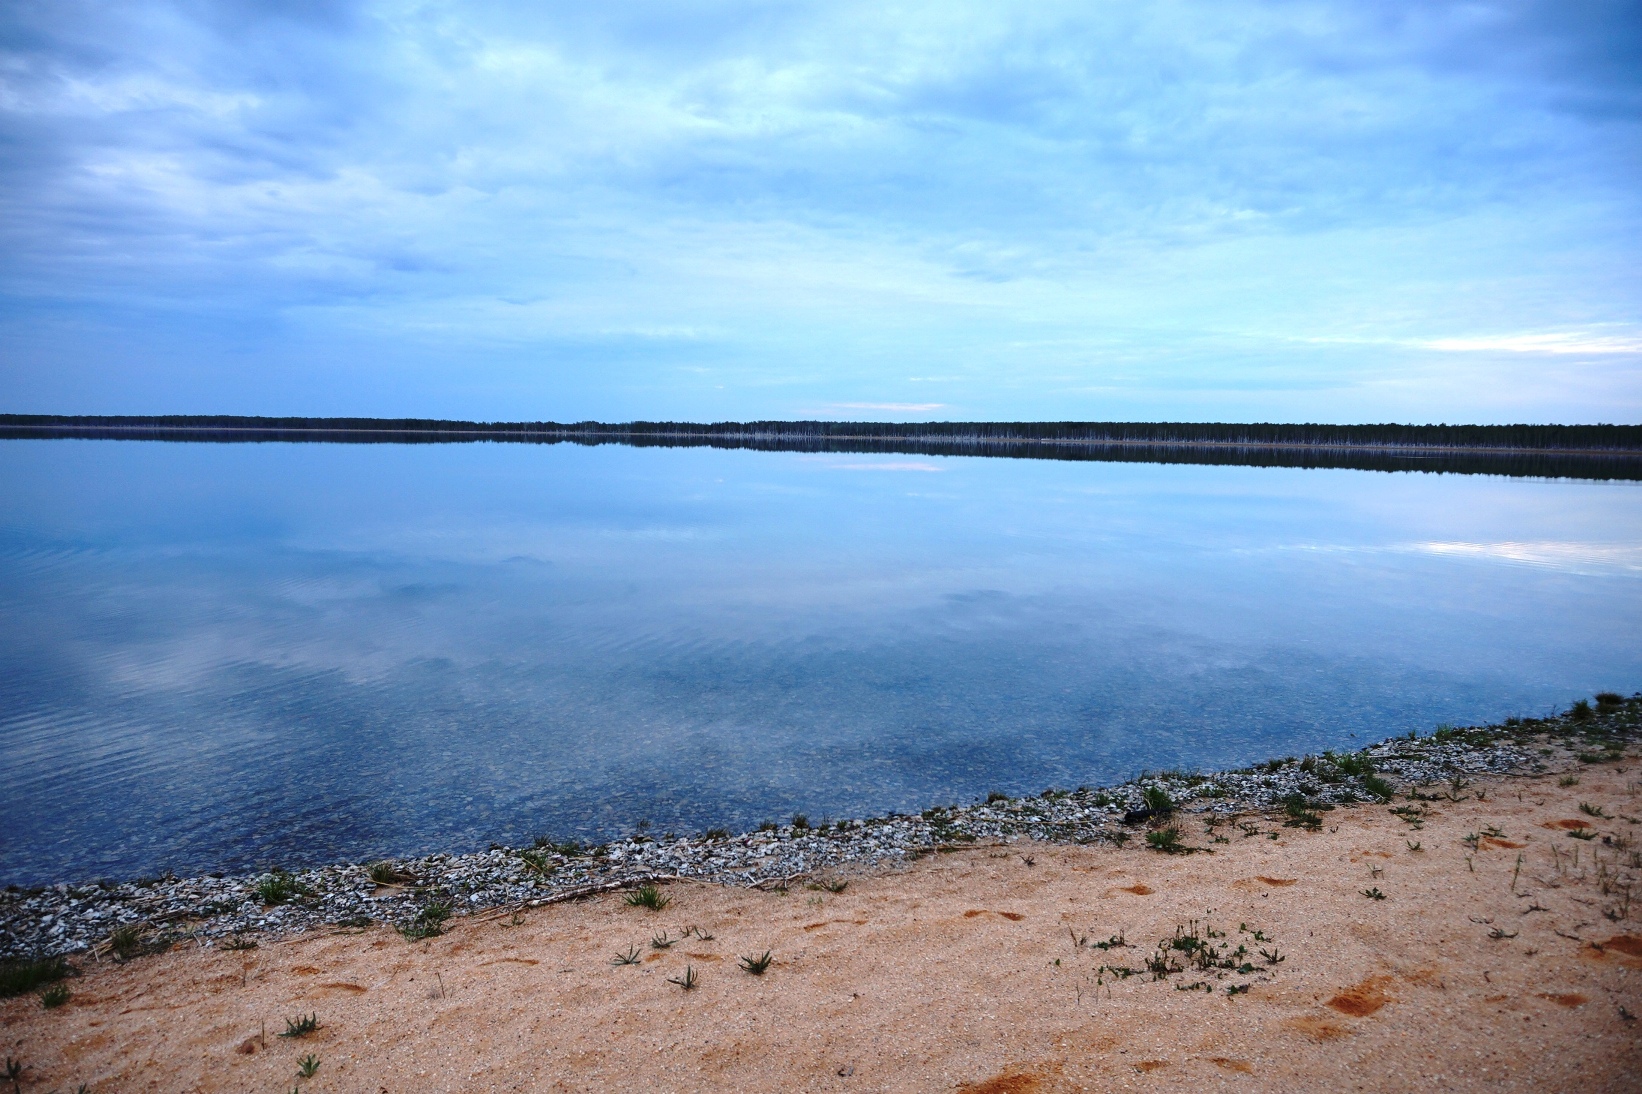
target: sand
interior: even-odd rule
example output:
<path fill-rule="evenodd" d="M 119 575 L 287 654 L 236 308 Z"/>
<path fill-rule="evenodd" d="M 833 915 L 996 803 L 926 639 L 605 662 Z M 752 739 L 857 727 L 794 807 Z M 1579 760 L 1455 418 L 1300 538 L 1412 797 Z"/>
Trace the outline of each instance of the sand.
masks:
<path fill-rule="evenodd" d="M 454 920 L 447 935 L 413 944 L 387 929 L 307 935 L 241 952 L 189 947 L 120 964 L 83 962 L 68 1004 L 48 1011 L 30 996 L 0 1006 L 8 1054 L 24 1063 L 22 1090 L 355 1092 L 656 1090 L 1057 1092 L 1141 1089 L 1617 1091 L 1642 1089 L 1642 928 L 1623 888 L 1636 880 L 1642 768 L 1634 758 L 1580 769 L 1578 786 L 1560 786 L 1557 776 L 1486 781 L 1431 803 L 1419 830 L 1381 804 L 1336 809 L 1318 832 L 1282 827 L 1280 817 L 1244 817 L 1256 834 L 1181 817 L 1186 843 L 1214 852 L 1167 856 L 1140 846 L 989 845 L 929 856 L 897 872 L 850 878 L 843 893 L 796 887 L 785 893 L 674 883 L 663 911 L 628 907 L 617 894 L 533 911 Z M 1103 964 L 1141 968 L 1160 942 L 1194 923 L 1211 946 L 1246 946 L 1253 973 L 1190 969 L 1159 980 L 1100 971 Z M 278 1037 L 288 1017 L 317 1013 L 320 1029 L 298 1040 Z M 736 959 L 770 950 L 774 961 L 761 977 L 741 970 Z M 320 1063 L 312 1078 L 298 1079 L 298 1059 L 313 1054 Z M 638 965 L 611 964 L 629 946 L 640 952 Z M 689 968 L 698 980 L 691 991 L 672 983 Z M 1117 934 L 1131 947 L 1095 948 Z M 1569 836 L 1583 822 L 1596 839 Z"/>

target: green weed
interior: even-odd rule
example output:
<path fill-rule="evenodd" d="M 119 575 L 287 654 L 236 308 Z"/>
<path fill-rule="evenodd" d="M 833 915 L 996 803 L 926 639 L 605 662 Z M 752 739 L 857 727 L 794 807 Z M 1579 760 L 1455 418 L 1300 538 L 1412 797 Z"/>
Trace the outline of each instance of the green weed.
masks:
<path fill-rule="evenodd" d="M 624 895 L 624 903 L 631 907 L 640 907 L 659 912 L 670 904 L 670 898 L 664 896 L 654 884 L 646 884 Z"/>
<path fill-rule="evenodd" d="M 11 960 L 0 962 L 0 997 L 13 997 L 35 990 L 44 985 L 59 981 L 74 971 L 61 955 L 33 960 Z"/>
<path fill-rule="evenodd" d="M 144 949 L 141 936 L 142 928 L 141 924 L 127 924 L 116 928 L 111 932 L 109 940 L 110 946 L 114 953 L 119 959 L 124 960 L 141 954 Z"/>
<path fill-rule="evenodd" d="M 410 923 L 399 926 L 398 931 L 409 941 L 418 941 L 438 936 L 444 933 L 444 925 L 453 913 L 453 900 L 445 900 L 431 901 L 421 906 Z"/>
<path fill-rule="evenodd" d="M 1157 786 L 1148 786 L 1143 789 L 1141 793 L 1143 807 L 1157 813 L 1169 813 L 1176 807 L 1174 801 L 1164 788 Z"/>
<path fill-rule="evenodd" d="M 761 975 L 769 968 L 772 962 L 771 952 L 767 950 L 759 957 L 742 956 L 739 958 L 740 966 L 749 973 L 756 976 Z"/>
<path fill-rule="evenodd" d="M 286 1030 L 277 1036 L 285 1038 L 299 1038 L 307 1036 L 320 1028 L 316 1012 L 306 1015 L 300 1015 L 295 1018 L 286 1018 Z"/>
<path fill-rule="evenodd" d="M 1148 846 L 1157 851 L 1168 854 L 1175 854 L 1184 852 L 1190 849 L 1181 843 L 1181 835 L 1179 829 L 1171 826 L 1163 829 L 1147 832 L 1145 838 Z"/>
<path fill-rule="evenodd" d="M 309 890 L 304 886 L 290 873 L 280 870 L 276 870 L 260 877 L 252 888 L 265 905 L 279 905 L 301 896 L 309 895 Z"/>
<path fill-rule="evenodd" d="M 1395 790 L 1388 781 L 1378 775 L 1368 774 L 1361 779 L 1362 786 L 1370 795 L 1383 801 L 1388 801 L 1394 796 Z"/>

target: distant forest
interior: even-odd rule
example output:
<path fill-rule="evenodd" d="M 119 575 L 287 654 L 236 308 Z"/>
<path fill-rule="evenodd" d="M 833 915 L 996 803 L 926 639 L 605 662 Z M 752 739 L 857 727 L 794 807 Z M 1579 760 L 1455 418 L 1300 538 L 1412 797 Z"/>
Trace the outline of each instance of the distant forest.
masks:
<path fill-rule="evenodd" d="M 542 422 L 481 422 L 433 419 L 326 418 L 183 415 L 149 416 L 0 415 L 0 438 L 65 437 L 234 442 L 446 443 L 479 441 L 717 447 L 820 452 L 889 452 L 1119 462 L 1223 464 L 1642 480 L 1642 425 L 1468 425 L 1068 422 L 974 422 L 878 423 L 817 421 L 570 423 Z"/>
<path fill-rule="evenodd" d="M 310 431 L 361 433 L 473 433 L 528 436 L 692 437 L 750 439 L 839 439 L 1259 446 L 1389 447 L 1642 452 L 1642 425 L 1466 425 L 1082 422 L 964 422 L 886 423 L 818 421 L 568 423 L 546 422 L 482 422 L 434 419 L 330 418 L 193 415 L 123 416 L 9 415 L 0 415 L 0 427 L 163 430 Z"/>

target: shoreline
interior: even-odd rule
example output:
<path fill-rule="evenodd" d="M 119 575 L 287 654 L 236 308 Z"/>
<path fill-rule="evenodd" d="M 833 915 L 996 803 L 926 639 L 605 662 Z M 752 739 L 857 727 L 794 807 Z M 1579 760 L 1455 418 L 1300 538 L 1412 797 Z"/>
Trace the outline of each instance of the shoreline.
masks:
<path fill-rule="evenodd" d="M 774 886 L 663 883 L 647 903 L 641 891 L 452 918 L 439 932 L 407 941 L 383 923 L 94 958 L 0 1004 L 12 1072 L 25 1090 L 311 1090 L 497 1092 L 635 1089 L 1010 1094 L 1219 1089 L 1521 1092 L 1632 1090 L 1642 1059 L 1642 937 L 1632 896 L 1642 876 L 1642 792 L 1633 703 L 1618 728 L 1539 726 L 1512 742 L 1545 772 L 1482 774 L 1407 786 L 1394 802 L 1238 814 L 1186 808 L 1146 822 L 1179 838 L 1169 854 L 1148 838 L 1117 842 L 955 841 L 888 868 Z"/>
<path fill-rule="evenodd" d="M 1316 828 L 1340 805 L 1436 800 L 1421 791 L 1457 777 L 1541 775 L 1558 763 L 1609 763 L 1642 737 L 1642 692 L 1627 698 L 1604 692 L 1604 703 L 1577 705 L 1565 714 L 1392 738 L 1350 753 L 1276 759 L 1249 768 L 1206 774 L 1178 771 L 1147 774 L 1118 785 L 927 809 L 917 817 L 894 814 L 813 827 L 802 821 L 734 835 L 722 832 L 663 841 L 640 834 L 596 847 L 550 843 L 273 873 L 58 885 L 0 891 L 0 958 L 15 961 L 88 954 L 93 960 L 157 952 L 179 944 L 232 947 L 258 937 L 285 938 L 324 928 L 355 930 L 386 923 L 408 933 L 441 931 L 443 923 L 545 906 L 654 883 L 697 882 L 745 888 L 780 888 L 822 876 L 839 880 L 898 868 L 932 853 L 1025 840 L 1044 844 L 1148 846 L 1157 834 L 1195 816 L 1230 823 L 1235 816 L 1282 813 L 1288 826 Z"/>
<path fill-rule="evenodd" d="M 1642 450 L 1631 447 L 1567 447 L 1381 442 L 1179 439 L 1132 437 L 1043 437 L 973 434 L 900 435 L 868 432 L 813 434 L 775 430 L 746 430 L 727 432 L 679 429 L 636 432 L 615 427 L 591 429 L 559 428 L 363 428 L 344 426 L 284 426 L 5 424 L 0 435 L 52 435 L 90 439 L 127 435 L 137 439 L 162 439 L 166 436 L 242 435 L 248 438 L 314 435 L 319 436 L 457 437 L 484 440 L 571 440 L 583 438 L 638 440 L 718 440 L 730 443 L 804 444 L 818 441 L 899 443 L 922 448 L 1038 445 L 1056 447 L 1160 447 L 1164 448 L 1343 452 L 1360 451 L 1378 454 L 1478 455 L 1543 455 L 1642 458 Z"/>

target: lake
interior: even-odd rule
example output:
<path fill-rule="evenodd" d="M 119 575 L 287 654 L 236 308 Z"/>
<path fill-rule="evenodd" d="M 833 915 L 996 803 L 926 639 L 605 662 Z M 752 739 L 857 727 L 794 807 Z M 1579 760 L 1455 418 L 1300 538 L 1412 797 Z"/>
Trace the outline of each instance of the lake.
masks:
<path fill-rule="evenodd" d="M 558 838 L 744 828 L 802 811 L 815 821 L 1119 780 L 1148 768 L 1217 768 L 1564 706 L 1597 690 L 1642 688 L 1642 484 L 1349 470 L 551 444 L 233 444 L 0 439 L 0 738 L 5 767 L 0 883 L 261 869 Z"/>

